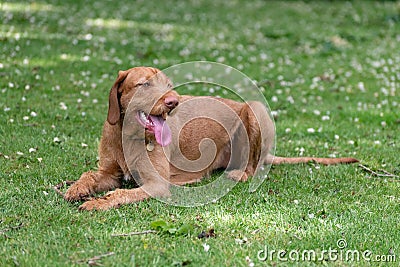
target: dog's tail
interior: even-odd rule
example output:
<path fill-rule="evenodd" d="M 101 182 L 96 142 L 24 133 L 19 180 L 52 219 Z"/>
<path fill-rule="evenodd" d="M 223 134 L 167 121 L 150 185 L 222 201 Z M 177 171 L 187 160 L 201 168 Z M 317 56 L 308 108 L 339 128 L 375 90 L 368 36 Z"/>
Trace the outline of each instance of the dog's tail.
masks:
<path fill-rule="evenodd" d="M 280 157 L 269 155 L 268 155 L 265 161 L 265 164 L 271 164 L 275 165 L 282 164 L 295 164 L 313 162 L 319 164 L 325 165 L 344 164 L 348 164 L 360 162 L 357 159 L 348 157 L 342 158 L 329 158 L 307 157 Z"/>

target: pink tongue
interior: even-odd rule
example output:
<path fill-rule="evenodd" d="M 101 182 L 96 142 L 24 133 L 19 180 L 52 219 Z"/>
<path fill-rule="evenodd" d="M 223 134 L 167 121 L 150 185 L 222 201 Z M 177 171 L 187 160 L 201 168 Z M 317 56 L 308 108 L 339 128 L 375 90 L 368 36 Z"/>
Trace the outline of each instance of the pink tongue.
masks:
<path fill-rule="evenodd" d="M 153 130 L 154 130 L 155 137 L 157 142 L 163 147 L 169 145 L 171 142 L 172 137 L 171 136 L 171 131 L 168 125 L 166 124 L 164 119 L 160 116 L 155 116 L 149 115 L 149 116 L 152 121 L 154 126 Z"/>

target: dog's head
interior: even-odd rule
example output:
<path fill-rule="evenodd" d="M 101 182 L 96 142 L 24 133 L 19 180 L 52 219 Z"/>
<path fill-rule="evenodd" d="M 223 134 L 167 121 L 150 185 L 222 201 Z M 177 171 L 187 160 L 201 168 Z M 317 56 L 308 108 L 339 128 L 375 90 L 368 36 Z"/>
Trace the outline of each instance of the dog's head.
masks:
<path fill-rule="evenodd" d="M 110 91 L 109 102 L 109 107 L 107 120 L 112 126 L 123 121 L 125 115 L 134 116 L 141 126 L 149 133 L 154 134 L 158 143 L 163 146 L 169 144 L 169 129 L 165 122 L 167 115 L 179 104 L 179 96 L 174 90 L 171 82 L 166 75 L 156 68 L 146 67 L 137 67 L 124 71 L 120 71 L 116 80 Z"/>

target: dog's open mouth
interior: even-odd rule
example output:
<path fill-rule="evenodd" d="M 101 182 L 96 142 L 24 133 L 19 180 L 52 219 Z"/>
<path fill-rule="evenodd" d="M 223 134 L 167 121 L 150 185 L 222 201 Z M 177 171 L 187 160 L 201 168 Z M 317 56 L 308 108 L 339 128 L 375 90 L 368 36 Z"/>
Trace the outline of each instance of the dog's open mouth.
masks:
<path fill-rule="evenodd" d="M 172 139 L 171 135 L 171 131 L 167 123 L 165 123 L 166 114 L 162 114 L 157 116 L 148 114 L 142 111 L 138 111 L 136 117 L 138 121 L 148 132 L 153 133 L 154 133 L 157 143 L 158 143 L 162 146 L 166 146 L 170 144 Z"/>

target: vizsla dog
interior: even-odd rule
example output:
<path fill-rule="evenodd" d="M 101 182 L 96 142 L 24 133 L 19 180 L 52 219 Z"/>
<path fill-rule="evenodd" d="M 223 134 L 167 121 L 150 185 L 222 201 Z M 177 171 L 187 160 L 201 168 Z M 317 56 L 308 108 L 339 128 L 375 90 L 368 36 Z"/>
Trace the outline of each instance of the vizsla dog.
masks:
<path fill-rule="evenodd" d="M 103 197 L 90 199 L 80 206 L 80 210 L 104 210 L 125 204 L 139 201 L 152 197 L 164 197 L 170 194 L 170 184 L 181 185 L 198 181 L 203 177 L 218 169 L 226 169 L 228 178 L 238 181 L 246 181 L 263 164 L 301 163 L 312 161 L 322 164 L 353 163 L 358 161 L 352 158 L 295 158 L 273 157 L 270 153 L 273 148 L 274 134 L 274 125 L 264 105 L 259 102 L 242 103 L 227 99 L 211 97 L 180 96 L 173 89 L 171 81 L 160 70 L 149 67 L 138 67 L 124 71 L 120 71 L 116 80 L 110 91 L 108 115 L 103 127 L 103 131 L 99 149 L 99 166 L 97 171 L 85 172 L 67 191 L 64 197 L 69 201 L 85 200 L 96 193 L 113 190 Z M 136 179 L 139 187 L 132 189 L 120 189 L 123 179 Z"/>

